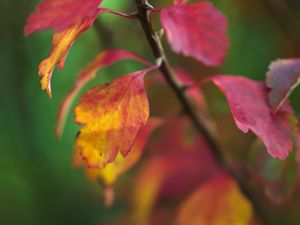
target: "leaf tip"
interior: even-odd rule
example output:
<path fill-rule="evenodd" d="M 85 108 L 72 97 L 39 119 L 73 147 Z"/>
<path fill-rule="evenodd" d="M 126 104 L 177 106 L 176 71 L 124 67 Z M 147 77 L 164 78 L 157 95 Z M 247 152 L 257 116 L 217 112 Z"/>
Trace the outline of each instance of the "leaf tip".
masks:
<path fill-rule="evenodd" d="M 106 206 L 107 208 L 112 206 L 113 202 L 114 202 L 115 196 L 114 190 L 112 186 L 106 186 L 103 193 L 104 199 L 105 208 Z"/>

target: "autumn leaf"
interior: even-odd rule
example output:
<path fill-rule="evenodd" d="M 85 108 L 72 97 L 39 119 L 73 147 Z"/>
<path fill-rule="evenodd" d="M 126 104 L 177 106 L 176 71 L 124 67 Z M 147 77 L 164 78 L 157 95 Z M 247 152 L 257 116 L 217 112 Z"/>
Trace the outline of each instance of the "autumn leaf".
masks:
<path fill-rule="evenodd" d="M 285 160 L 280 160 L 269 157 L 265 147 L 261 141 L 256 140 L 252 145 L 248 154 L 248 157 L 246 162 L 247 170 L 250 173 L 254 183 L 261 187 L 264 191 L 266 195 L 272 202 L 277 204 L 282 203 L 290 198 L 294 190 L 296 181 L 296 162 L 293 154 L 289 155 L 289 157 Z"/>
<path fill-rule="evenodd" d="M 208 107 L 206 101 L 206 100 L 203 94 L 200 90 L 198 86 L 196 85 L 196 81 L 192 78 L 190 74 L 184 70 L 180 68 L 176 68 L 175 72 L 176 74 L 175 80 L 176 78 L 180 84 L 181 85 L 186 87 L 186 93 L 191 99 L 199 108 L 199 109 L 203 111 L 207 111 Z"/>
<path fill-rule="evenodd" d="M 57 32 L 61 32 L 65 30 L 80 24 L 84 23 L 84 21 L 94 18 L 98 15 L 98 6 L 103 0 L 45 0 L 37 6 L 36 11 L 31 14 L 28 18 L 25 28 L 25 36 L 29 35 L 37 31 L 47 29 L 52 29 Z"/>
<path fill-rule="evenodd" d="M 187 2 L 189 0 L 175 0 L 173 1 L 175 5 L 178 4 L 183 4 Z"/>
<path fill-rule="evenodd" d="M 52 74 L 56 64 L 61 71 L 64 66 L 66 58 L 73 44 L 78 37 L 91 26 L 99 14 L 106 13 L 111 13 L 126 17 L 126 14 L 123 14 L 110 9 L 98 8 L 98 6 L 103 0 L 45 0 L 38 5 L 36 11 L 29 16 L 25 29 L 25 35 L 29 35 L 34 32 L 40 30 L 52 28 L 55 32 L 52 38 L 52 48 L 48 57 L 39 64 L 39 74 L 41 77 L 41 85 L 42 89 L 47 91 L 50 98 L 52 96 L 51 85 Z"/>
<path fill-rule="evenodd" d="M 152 132 L 161 122 L 159 119 L 155 119 L 151 118 L 153 119 L 149 119 L 148 123 L 140 129 L 129 152 L 127 156 L 125 157 L 119 152 L 117 156 L 113 162 L 108 163 L 105 167 L 101 168 L 87 168 L 87 176 L 91 179 L 99 179 L 103 181 L 104 185 L 109 186 L 114 184 L 118 177 L 124 173 L 128 170 L 135 164 L 136 164 L 140 157 L 144 149 L 144 147 L 149 137 Z M 85 166 L 81 155 L 77 148 L 74 157 L 74 166 Z"/>
<path fill-rule="evenodd" d="M 296 155 L 297 171 L 297 179 L 298 185 L 296 186 L 299 186 L 300 184 L 300 133 L 299 131 L 296 137 L 296 152 L 297 150 Z"/>
<path fill-rule="evenodd" d="M 65 97 L 62 101 L 58 113 L 56 129 L 56 137 L 60 137 L 63 131 L 65 124 L 67 115 L 74 100 L 78 94 L 86 84 L 95 78 L 97 71 L 121 60 L 127 59 L 131 59 L 142 63 L 149 66 L 151 65 L 150 63 L 130 52 L 125 50 L 106 50 L 106 51 L 99 53 L 93 61 L 93 62 L 89 64 L 86 68 L 81 71 L 79 75 L 75 84 L 72 89 Z"/>
<path fill-rule="evenodd" d="M 56 64 L 61 71 L 64 66 L 67 55 L 75 40 L 85 31 L 91 26 L 94 21 L 96 17 L 92 18 L 88 19 L 79 24 L 77 24 L 68 29 L 54 34 L 52 38 L 52 48 L 48 57 L 41 62 L 38 67 L 39 69 L 39 74 L 41 77 L 40 81 L 42 89 L 47 91 L 48 94 L 51 98 L 52 94 L 51 89 L 51 84 L 52 74 Z"/>
<path fill-rule="evenodd" d="M 174 73 L 174 78 L 178 83 L 180 85 L 187 90 L 185 90 L 185 91 L 189 98 L 202 110 L 206 111 L 207 109 L 207 105 L 206 100 L 203 94 L 199 88 L 196 84 L 197 83 L 188 72 L 181 68 L 175 68 Z M 163 75 L 158 73 L 156 77 L 155 75 L 155 81 L 159 84 L 168 85 Z"/>
<path fill-rule="evenodd" d="M 155 204 L 177 200 L 188 193 L 200 184 L 204 182 L 217 171 L 217 166 L 204 139 L 192 127 L 187 118 L 183 117 L 181 118 L 172 118 L 166 121 L 157 131 L 155 136 L 147 146 L 147 150 L 144 154 L 146 158 L 144 165 L 141 169 L 136 179 L 135 186 L 133 193 L 134 213 L 133 217 L 137 224 L 143 224 L 150 220 Z"/>
<path fill-rule="evenodd" d="M 113 162 L 108 163 L 105 167 L 101 168 L 94 168 L 86 167 L 86 173 L 89 178 L 93 180 L 97 180 L 101 182 L 104 186 L 104 200 L 106 206 L 111 206 L 114 200 L 114 191 L 113 186 L 117 179 L 123 174 L 136 164 L 140 158 L 143 152 L 146 143 L 153 130 L 161 123 L 161 120 L 153 118 L 149 119 L 148 123 L 140 129 L 129 152 L 125 158 L 120 152 L 119 152 Z M 77 148 L 74 155 L 74 166 L 86 166 L 80 152 Z"/>
<path fill-rule="evenodd" d="M 214 83 L 225 95 L 229 104 L 233 117 L 238 128 L 242 131 L 246 133 L 251 130 L 262 140 L 271 156 L 281 159 L 285 159 L 290 151 L 292 150 L 292 144 L 291 137 L 293 133 L 293 126 L 296 121 L 293 111 L 288 103 L 286 101 L 282 107 L 275 115 L 272 111 L 268 104 L 268 89 L 264 83 L 251 80 L 247 78 L 238 76 L 222 75 L 211 78 Z"/>
<path fill-rule="evenodd" d="M 192 105 L 197 112 L 198 116 L 201 117 L 204 122 L 206 127 L 213 133 L 216 134 L 216 124 L 212 117 L 211 117 L 207 103 L 204 95 L 202 91 L 199 87 L 199 81 L 194 80 L 194 78 L 185 70 L 181 68 L 175 68 L 174 71 L 174 78 L 178 84 L 180 86 L 184 89 L 184 93 L 190 101 Z M 163 85 L 168 86 L 168 84 L 165 79 L 163 75 L 159 73 L 155 76 L 153 81 L 160 85 Z"/>
<path fill-rule="evenodd" d="M 227 27 L 227 21 L 225 17 L 208 2 L 197 2 L 189 4 L 184 4 L 184 1 L 178 1 L 175 5 L 162 9 L 160 19 L 167 36 L 169 42 L 174 51 L 189 56 L 193 57 L 206 65 L 216 66 L 222 64 L 228 46 Z"/>
<path fill-rule="evenodd" d="M 75 109 L 75 113 L 76 123 L 84 125 L 76 140 L 76 149 L 79 151 L 87 166 L 93 168 L 102 168 L 108 163 L 113 161 L 119 152 L 125 157 L 128 153 L 139 131 L 147 122 L 149 114 L 149 105 L 144 86 L 144 77 L 146 73 L 156 68 L 155 66 L 148 69 L 139 71 L 119 77 L 108 84 L 101 85 L 91 89 L 80 98 L 79 104 Z"/>
<path fill-rule="evenodd" d="M 148 146 L 149 152 L 149 157 L 153 155 L 179 155 L 187 153 L 188 154 L 194 154 L 198 156 L 202 159 L 208 163 L 203 164 L 201 165 L 210 169 L 208 170 L 214 170 L 215 166 L 215 163 L 212 156 L 210 152 L 210 148 L 206 141 L 194 128 L 191 122 L 188 117 L 182 116 L 174 117 L 166 118 L 163 125 L 158 129 L 156 138 L 151 141 Z"/>
<path fill-rule="evenodd" d="M 266 79 L 267 85 L 271 90 L 269 94 L 269 102 L 272 107 L 277 112 L 284 102 L 288 97 L 295 87 L 299 84 L 300 78 L 300 59 L 282 59 L 284 60 L 279 60 L 272 62 L 269 68 Z"/>
<path fill-rule="evenodd" d="M 136 180 L 135 188 L 133 192 L 134 210 L 134 219 L 137 224 L 142 224 L 149 220 L 156 204 L 159 202 L 166 202 L 169 200 L 180 199 L 180 197 L 186 194 L 193 189 L 193 187 L 206 180 L 213 172 L 201 165 L 204 161 L 197 154 L 183 153 L 173 154 L 169 154 L 160 156 L 156 156 L 146 161 L 144 166 L 140 171 Z"/>
<path fill-rule="evenodd" d="M 209 220 L 209 225 L 248 225 L 252 216 L 252 210 L 251 205 L 242 194 L 233 180 L 225 174 L 222 173 L 215 176 L 209 181 L 206 184 L 202 185 L 187 198 L 180 207 L 177 220 L 179 225 L 207 225 Z"/>

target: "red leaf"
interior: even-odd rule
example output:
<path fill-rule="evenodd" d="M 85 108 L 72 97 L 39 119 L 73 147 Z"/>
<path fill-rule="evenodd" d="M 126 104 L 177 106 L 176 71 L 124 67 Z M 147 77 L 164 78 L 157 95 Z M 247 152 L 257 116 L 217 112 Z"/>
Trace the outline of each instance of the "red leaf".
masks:
<path fill-rule="evenodd" d="M 62 31 L 76 24 L 80 24 L 84 20 L 95 17 L 97 16 L 98 12 L 97 6 L 103 1 L 101 0 L 45 0 L 37 6 L 36 11 L 31 14 L 28 18 L 25 28 L 25 36 L 29 35 L 39 30 L 48 29 L 52 29 L 58 32 Z"/>
<path fill-rule="evenodd" d="M 160 19 L 165 30 L 169 42 L 175 52 L 182 53 L 187 56 L 193 57 L 207 65 L 211 65 L 213 66 L 220 65 L 224 59 L 225 53 L 228 47 L 227 28 L 227 20 L 223 15 L 208 2 L 198 2 L 190 4 L 182 4 L 182 0 L 173 6 L 165 8 L 161 11 Z"/>
<path fill-rule="evenodd" d="M 269 68 L 267 75 L 267 86 L 272 89 L 269 94 L 269 102 L 275 111 L 277 111 L 288 97 L 295 87 L 299 84 L 300 80 L 300 59 L 286 59 L 282 60 L 279 60 L 272 62 Z"/>
<path fill-rule="evenodd" d="M 289 122 L 289 116 L 293 116 L 293 111 L 288 103 L 285 103 L 282 108 L 277 114 L 274 114 L 269 106 L 267 101 L 268 95 L 268 90 L 264 83 L 255 81 L 242 77 L 236 76 L 225 75 L 221 76 L 216 76 L 211 79 L 220 89 L 225 95 L 229 103 L 235 122 L 239 129 L 246 133 L 250 128 L 263 142 L 265 144 L 270 155 L 282 159 L 286 158 L 288 154 L 292 149 L 291 137 L 292 133 L 291 125 Z"/>
<path fill-rule="evenodd" d="M 66 96 L 61 103 L 60 108 L 58 113 L 56 129 L 56 137 L 60 137 L 63 131 L 65 124 L 67 115 L 73 102 L 77 95 L 87 83 L 94 79 L 96 75 L 97 71 L 114 63 L 121 60 L 126 59 L 130 59 L 138 61 L 146 65 L 152 65 L 143 59 L 132 53 L 128 51 L 122 50 L 107 50 L 97 55 L 93 62 L 86 67 L 79 75 L 75 84 L 70 92 Z"/>

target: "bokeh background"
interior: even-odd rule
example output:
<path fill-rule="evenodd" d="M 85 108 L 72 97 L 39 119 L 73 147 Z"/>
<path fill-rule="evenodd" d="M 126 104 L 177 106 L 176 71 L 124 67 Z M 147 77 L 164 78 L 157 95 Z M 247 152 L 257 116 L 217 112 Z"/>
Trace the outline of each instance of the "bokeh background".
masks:
<path fill-rule="evenodd" d="M 35 0 L 0 0 L 0 170 L 0 225 L 23 225 L 110 224 L 123 213 L 127 206 L 117 191 L 116 203 L 109 209 L 104 207 L 102 196 L 102 188 L 96 183 L 87 180 L 82 169 L 75 169 L 72 165 L 73 144 L 78 127 L 74 124 L 72 115 L 69 116 L 65 132 L 61 139 L 57 140 L 54 134 L 55 120 L 60 101 L 71 88 L 79 71 L 100 51 L 109 48 L 123 48 L 134 52 L 148 59 L 153 60 L 147 44 L 137 21 L 124 19 L 113 15 L 104 15 L 99 18 L 98 30 L 92 28 L 78 39 L 71 50 L 64 70 L 60 72 L 56 70 L 52 81 L 53 99 L 49 99 L 45 92 L 41 91 L 37 71 L 37 64 L 49 54 L 51 31 L 39 32 L 25 39 L 23 32 L 26 18 L 39 1 Z M 228 18 L 230 26 L 229 32 L 231 45 L 224 65 L 217 68 L 207 68 L 192 59 L 177 56 L 166 47 L 173 65 L 184 67 L 197 79 L 213 74 L 239 74 L 258 80 L 264 80 L 269 63 L 278 58 L 300 57 L 300 2 L 296 0 L 253 0 L 249 1 L 237 0 L 214 0 L 213 2 Z M 245 140 L 251 137 L 239 133 L 232 122 L 225 98 L 215 89 L 209 86 L 205 92 L 210 100 L 210 107 L 214 117 L 219 121 L 227 119 L 219 129 L 227 140 L 227 144 L 240 149 Z M 128 61 L 119 63 L 113 68 L 105 69 L 98 78 L 84 89 L 104 82 L 125 73 L 139 68 L 138 64 Z M 126 12 L 134 12 L 133 0 L 118 0 L 110 1 L 106 0 L 104 6 Z M 298 87 L 291 98 L 296 114 L 300 114 L 300 91 Z M 296 213 L 292 216 L 282 217 L 277 224 L 298 224 Z M 131 191 L 130 184 L 124 176 L 117 184 L 116 189 Z M 164 105 L 155 104 L 153 114 L 168 114 L 167 110 L 160 108 Z M 151 0 L 154 6 L 159 7 L 169 4 L 170 1 Z"/>

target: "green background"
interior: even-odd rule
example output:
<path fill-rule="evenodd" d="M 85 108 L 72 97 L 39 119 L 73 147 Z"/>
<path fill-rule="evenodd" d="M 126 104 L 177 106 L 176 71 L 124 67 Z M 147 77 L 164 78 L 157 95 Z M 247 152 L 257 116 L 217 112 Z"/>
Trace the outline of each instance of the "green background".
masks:
<path fill-rule="evenodd" d="M 116 203 L 110 210 L 104 207 L 102 201 L 102 190 L 99 185 L 86 179 L 83 170 L 73 168 L 72 163 L 73 144 L 78 127 L 74 124 L 72 116 L 68 118 L 66 130 L 61 140 L 57 140 L 54 134 L 55 120 L 60 101 L 71 88 L 80 69 L 84 67 L 100 51 L 108 47 L 128 49 L 152 61 L 151 54 L 137 21 L 131 21 L 111 15 L 105 15 L 100 18 L 101 22 L 105 28 L 103 35 L 99 34 L 92 28 L 78 39 L 71 50 L 64 70 L 60 72 L 55 70 L 52 83 L 53 99 L 49 99 L 45 92 L 41 91 L 37 71 L 37 64 L 49 54 L 51 31 L 39 32 L 25 39 L 23 32 L 26 18 L 34 8 L 38 1 L 30 0 L 0 0 L 0 9 L 0 148 L 0 225 L 28 225 L 105 224 L 122 214 L 125 206 L 123 202 Z M 278 58 L 290 58 L 300 56 L 300 47 L 299 24 L 300 6 L 299 1 L 286 1 L 290 18 L 268 5 L 265 0 L 253 0 L 249 1 L 237 0 L 214 0 L 215 5 L 227 15 L 230 25 L 229 31 L 231 46 L 224 66 L 215 69 L 211 68 L 206 68 L 193 60 L 176 56 L 168 50 L 172 63 L 178 65 L 187 66 L 193 75 L 197 76 L 198 70 L 200 76 L 218 73 L 227 74 L 239 74 L 259 80 L 264 80 L 269 63 Z M 88 86 L 93 86 L 138 68 L 137 64 L 130 62 L 123 62 L 118 64 L 112 69 L 107 69 L 93 82 Z M 135 11 L 133 1 L 114 0 L 112 4 L 107 0 L 105 6 L 127 12 Z M 227 105 L 223 98 L 219 98 L 213 106 L 217 114 L 227 110 Z M 292 103 L 298 115 L 300 111 L 299 88 L 292 95 Z M 169 1 L 152 1 L 154 6 L 167 5 Z M 284 217 L 282 224 L 293 224 Z"/>

